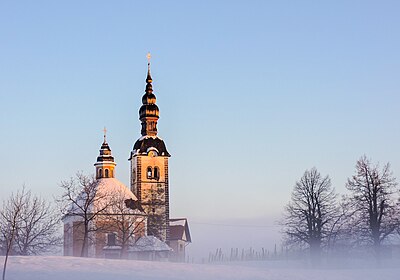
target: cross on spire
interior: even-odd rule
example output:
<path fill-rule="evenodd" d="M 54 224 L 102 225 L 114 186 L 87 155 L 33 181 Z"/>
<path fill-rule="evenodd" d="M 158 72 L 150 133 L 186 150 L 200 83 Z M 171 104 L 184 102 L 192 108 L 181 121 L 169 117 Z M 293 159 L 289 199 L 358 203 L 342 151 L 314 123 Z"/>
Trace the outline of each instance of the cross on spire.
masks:
<path fill-rule="evenodd" d="M 104 139 L 104 143 L 106 143 L 106 136 L 107 130 L 105 126 L 103 130 L 104 136 L 103 135 Z"/>
<path fill-rule="evenodd" d="M 152 82 L 151 74 L 150 73 L 150 66 L 151 54 L 149 51 L 146 56 L 148 61 L 148 68 L 147 77 L 146 81 L 148 84 Z"/>
<path fill-rule="evenodd" d="M 150 63 L 151 58 L 151 54 L 149 51 L 146 56 L 148 61 L 148 66 Z"/>

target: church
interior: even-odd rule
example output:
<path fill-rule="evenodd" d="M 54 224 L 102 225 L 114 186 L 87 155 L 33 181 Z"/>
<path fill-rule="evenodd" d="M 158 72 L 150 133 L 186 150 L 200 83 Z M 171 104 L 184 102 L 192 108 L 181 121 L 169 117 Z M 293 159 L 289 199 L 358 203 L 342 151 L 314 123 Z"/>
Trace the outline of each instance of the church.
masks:
<path fill-rule="evenodd" d="M 141 123 L 141 136 L 135 143 L 129 157 L 130 165 L 130 187 L 126 186 L 115 178 L 115 170 L 116 164 L 104 132 L 104 139 L 95 166 L 94 194 L 89 208 L 94 218 L 90 222 L 91 231 L 85 230 L 81 207 L 85 194 L 83 190 L 77 199 L 78 203 L 71 205 L 67 213 L 63 218 L 64 228 L 64 256 L 81 256 L 85 245 L 88 257 L 121 258 L 155 260 L 185 261 L 185 250 L 191 239 L 187 218 L 170 218 L 169 177 L 169 167 L 168 163 L 170 156 L 165 143 L 158 135 L 157 124 L 159 117 L 159 109 L 156 103 L 156 97 L 153 91 L 149 60 L 147 73 L 145 93 L 142 97 L 142 105 L 139 110 L 139 119 Z M 87 238 L 83 238 L 86 233 Z"/>

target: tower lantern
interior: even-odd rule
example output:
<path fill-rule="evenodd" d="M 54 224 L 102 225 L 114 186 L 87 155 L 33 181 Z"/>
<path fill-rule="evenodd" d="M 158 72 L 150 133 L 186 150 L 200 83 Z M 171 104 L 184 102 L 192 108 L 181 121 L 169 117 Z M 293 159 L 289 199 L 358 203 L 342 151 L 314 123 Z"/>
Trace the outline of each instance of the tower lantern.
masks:
<path fill-rule="evenodd" d="M 99 151 L 100 153 L 98 157 L 97 156 L 97 161 L 94 165 L 96 169 L 96 179 L 105 178 L 114 178 L 115 176 L 114 171 L 116 164 L 114 161 L 114 157 L 112 156 L 110 147 L 106 140 L 106 128 L 104 128 L 104 138 L 103 142 Z"/>

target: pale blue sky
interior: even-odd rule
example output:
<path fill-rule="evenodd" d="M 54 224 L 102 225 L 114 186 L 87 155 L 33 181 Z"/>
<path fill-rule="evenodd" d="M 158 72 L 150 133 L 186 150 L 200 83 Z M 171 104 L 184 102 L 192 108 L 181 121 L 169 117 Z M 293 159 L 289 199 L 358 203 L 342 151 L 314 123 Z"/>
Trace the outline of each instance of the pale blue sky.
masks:
<path fill-rule="evenodd" d="M 147 50 L 152 52 L 153 85 L 160 110 L 159 134 L 165 141 L 172 156 L 170 160 L 171 210 L 173 216 L 188 216 L 194 222 L 239 218 L 275 220 L 290 197 L 291 189 L 304 170 L 315 166 L 324 174 L 329 174 L 337 191 L 344 192 L 345 179 L 353 174 L 355 161 L 364 153 L 376 161 L 391 162 L 395 176 L 400 177 L 399 121 L 400 87 L 400 1 L 207 1 L 39 1 L 0 1 L 0 146 L 2 150 L 0 190 L 1 198 L 25 183 L 29 188 L 48 197 L 59 194 L 58 183 L 80 170 L 91 174 L 102 139 L 102 130 L 105 125 L 109 132 L 108 140 L 117 162 L 117 177 L 125 183 L 129 183 L 129 153 L 140 132 L 138 113 L 145 84 Z"/>

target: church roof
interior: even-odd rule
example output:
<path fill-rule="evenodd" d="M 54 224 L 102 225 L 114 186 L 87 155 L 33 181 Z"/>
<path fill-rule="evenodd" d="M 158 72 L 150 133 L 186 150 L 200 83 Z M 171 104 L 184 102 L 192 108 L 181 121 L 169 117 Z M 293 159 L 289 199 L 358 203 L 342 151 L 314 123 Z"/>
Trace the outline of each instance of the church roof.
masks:
<path fill-rule="evenodd" d="M 190 230 L 189 229 L 188 223 L 186 218 L 180 218 L 178 219 L 170 219 L 169 222 L 169 229 L 170 233 L 169 240 L 182 240 L 187 242 L 191 242 Z"/>
<path fill-rule="evenodd" d="M 115 178 L 100 178 L 102 179 L 97 179 L 98 191 L 98 192 L 105 193 L 116 194 L 120 194 L 126 199 L 130 199 L 137 200 L 136 196 L 130 191 L 128 187 L 121 182 Z"/>
<path fill-rule="evenodd" d="M 159 156 L 167 156 L 169 157 L 170 155 L 167 150 L 166 146 L 163 140 L 157 136 L 143 136 L 139 139 L 138 139 L 134 145 L 132 153 L 135 155 L 145 154 L 149 153 L 148 152 L 151 148 L 155 148 L 156 149 Z"/>
<path fill-rule="evenodd" d="M 114 158 L 111 154 L 111 150 L 108 143 L 104 141 L 101 146 L 100 153 L 100 154 L 97 158 L 97 162 L 114 162 Z"/>
<path fill-rule="evenodd" d="M 138 252 L 159 251 L 172 251 L 172 248 L 171 248 L 164 242 L 160 240 L 154 236 L 142 236 L 142 237 L 138 239 L 136 243 L 128 250 L 131 251 Z"/>
<path fill-rule="evenodd" d="M 95 199 L 92 199 L 93 203 L 92 208 L 93 213 L 103 208 L 108 208 L 104 211 L 108 213 L 114 211 L 112 205 L 116 205 L 120 203 L 121 207 L 124 207 L 125 199 L 130 199 L 137 200 L 136 196 L 121 182 L 114 178 L 102 178 L 95 181 L 94 191 L 89 194 L 91 195 L 95 194 Z M 79 215 L 82 210 L 79 208 L 84 208 L 84 204 L 88 200 L 86 199 L 88 195 L 83 189 L 77 199 L 77 203 L 72 203 L 68 211 L 68 215 Z M 126 211 L 130 211 L 127 207 Z M 121 209 L 115 210 L 119 212 Z"/>

